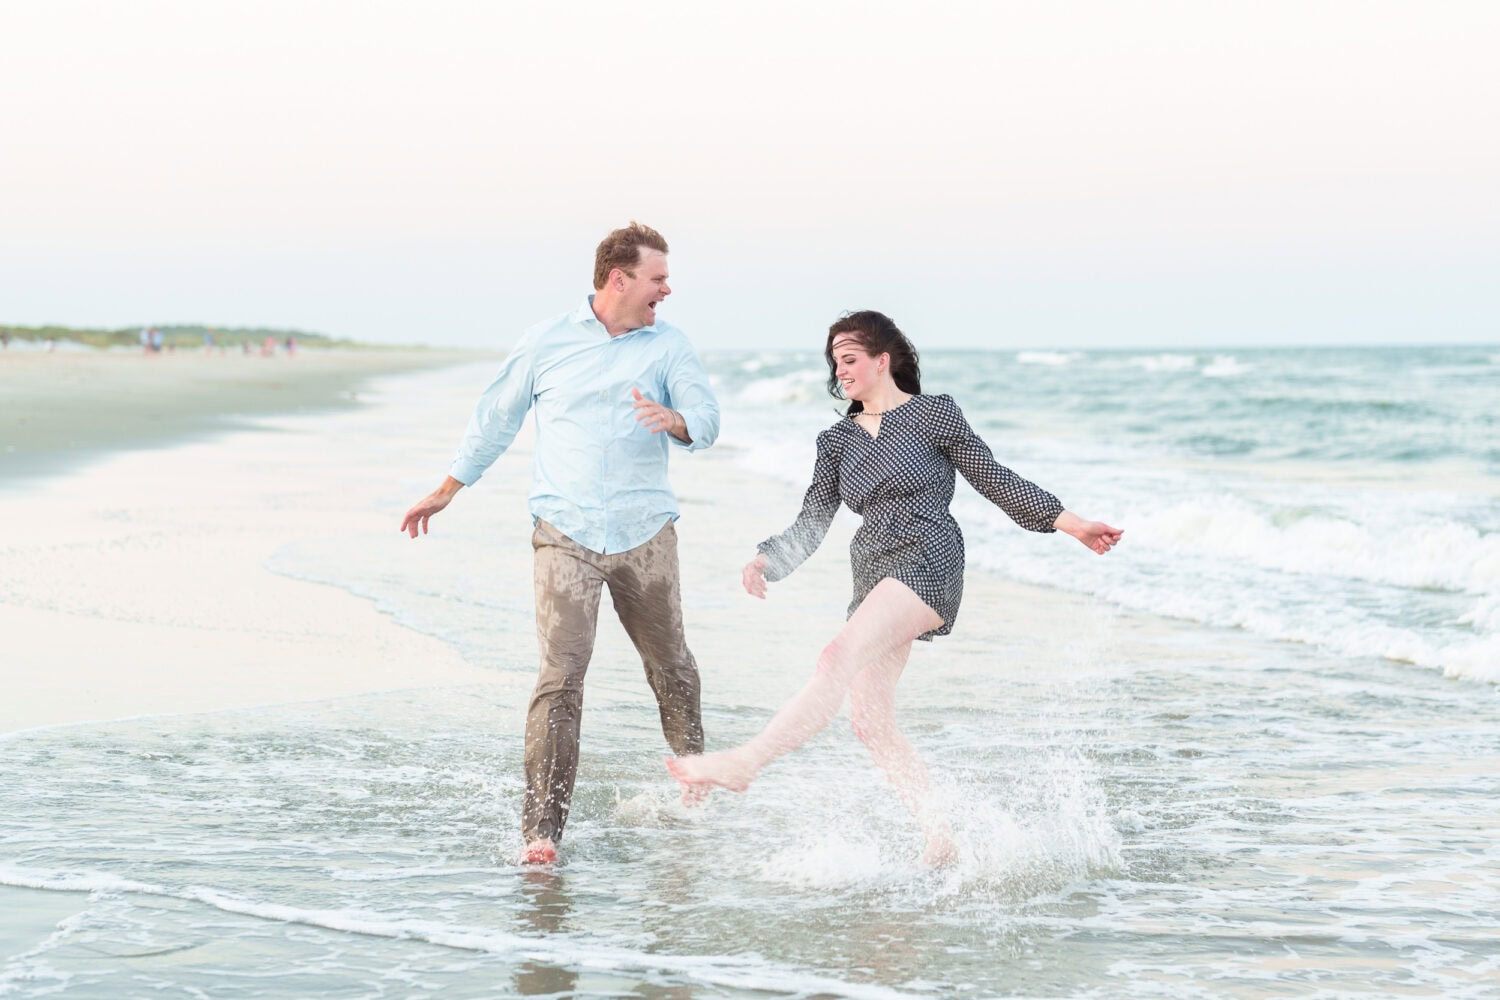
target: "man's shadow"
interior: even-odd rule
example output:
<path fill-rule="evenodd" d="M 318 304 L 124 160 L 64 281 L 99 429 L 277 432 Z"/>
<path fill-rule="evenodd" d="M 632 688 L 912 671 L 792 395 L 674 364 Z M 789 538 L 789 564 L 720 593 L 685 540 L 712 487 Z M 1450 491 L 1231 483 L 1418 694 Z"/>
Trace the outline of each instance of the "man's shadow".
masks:
<path fill-rule="evenodd" d="M 521 907 L 519 922 L 521 932 L 534 936 L 543 937 L 568 930 L 567 924 L 573 908 L 573 899 L 568 890 L 566 877 L 550 866 L 525 868 L 522 873 L 521 891 L 528 905 Z M 514 987 L 517 995 L 569 997 L 576 995 L 579 978 L 578 970 L 527 959 L 517 967 L 514 974 Z M 638 981 L 627 995 L 644 1000 L 694 1000 L 695 988 L 685 984 L 665 985 Z M 674 898 L 685 894 L 686 885 L 673 881 L 669 894 Z M 626 978 L 628 974 L 618 973 L 615 978 Z"/>
<path fill-rule="evenodd" d="M 527 867 L 522 873 L 521 891 L 527 902 L 520 910 L 521 929 L 537 936 L 545 936 L 563 930 L 573 906 L 573 900 L 567 890 L 565 877 L 547 867 Z M 572 996 L 577 988 L 578 972 L 563 967 L 527 959 L 515 970 L 515 989 L 521 996 Z"/>

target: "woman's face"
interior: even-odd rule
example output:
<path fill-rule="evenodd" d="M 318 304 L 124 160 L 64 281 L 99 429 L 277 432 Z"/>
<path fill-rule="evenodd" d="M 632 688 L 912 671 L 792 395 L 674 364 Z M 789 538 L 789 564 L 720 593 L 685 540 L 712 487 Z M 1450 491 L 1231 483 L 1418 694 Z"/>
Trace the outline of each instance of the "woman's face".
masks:
<path fill-rule="evenodd" d="M 883 378 L 887 377 L 883 371 L 887 366 L 889 354 L 870 356 L 855 335 L 841 334 L 835 339 L 833 346 L 833 357 L 836 377 L 843 387 L 846 399 L 863 401 L 873 397 Z"/>

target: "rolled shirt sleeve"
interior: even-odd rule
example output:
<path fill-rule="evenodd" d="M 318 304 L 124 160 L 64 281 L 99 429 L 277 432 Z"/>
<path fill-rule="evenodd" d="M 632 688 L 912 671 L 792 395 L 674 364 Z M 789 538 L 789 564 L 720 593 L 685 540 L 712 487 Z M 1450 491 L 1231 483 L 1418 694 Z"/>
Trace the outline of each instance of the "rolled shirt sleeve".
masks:
<path fill-rule="evenodd" d="M 685 337 L 681 337 L 672 354 L 666 378 L 668 397 L 665 404 L 682 415 L 690 441 L 685 442 L 669 434 L 671 444 L 689 451 L 710 447 L 716 440 L 720 426 L 720 411 L 706 371 Z"/>

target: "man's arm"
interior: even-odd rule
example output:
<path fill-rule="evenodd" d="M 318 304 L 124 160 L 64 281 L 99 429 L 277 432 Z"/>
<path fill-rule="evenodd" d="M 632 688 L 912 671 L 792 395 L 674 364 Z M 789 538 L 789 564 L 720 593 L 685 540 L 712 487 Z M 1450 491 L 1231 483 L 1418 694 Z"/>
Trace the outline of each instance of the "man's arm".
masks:
<path fill-rule="evenodd" d="M 667 397 L 680 420 L 681 433 L 674 432 L 674 437 L 691 451 L 711 446 L 717 438 L 720 425 L 720 412 L 708 375 L 684 336 L 673 350 L 666 378 Z"/>
<path fill-rule="evenodd" d="M 534 387 L 531 340 L 528 336 L 509 355 L 497 376 L 481 396 L 446 479 L 439 487 L 407 511 L 399 529 L 414 538 L 428 532 L 428 520 L 446 507 L 456 493 L 466 485 L 472 485 L 512 442 L 531 404 Z"/>
<path fill-rule="evenodd" d="M 528 336 L 516 346 L 489 387 L 482 394 L 466 429 L 457 454 L 449 470 L 449 475 L 463 485 L 473 485 L 512 443 L 533 401 L 534 383 L 532 337 Z"/>

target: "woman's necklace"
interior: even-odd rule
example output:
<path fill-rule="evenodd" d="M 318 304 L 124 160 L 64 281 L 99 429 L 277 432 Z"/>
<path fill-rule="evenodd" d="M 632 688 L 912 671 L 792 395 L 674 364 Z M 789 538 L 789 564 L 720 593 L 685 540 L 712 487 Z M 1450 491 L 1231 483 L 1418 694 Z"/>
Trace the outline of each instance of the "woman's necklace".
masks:
<path fill-rule="evenodd" d="M 910 397 L 908 399 L 882 410 L 877 411 L 866 408 L 862 409 L 858 415 L 881 416 L 902 405 L 909 401 Z"/>

